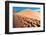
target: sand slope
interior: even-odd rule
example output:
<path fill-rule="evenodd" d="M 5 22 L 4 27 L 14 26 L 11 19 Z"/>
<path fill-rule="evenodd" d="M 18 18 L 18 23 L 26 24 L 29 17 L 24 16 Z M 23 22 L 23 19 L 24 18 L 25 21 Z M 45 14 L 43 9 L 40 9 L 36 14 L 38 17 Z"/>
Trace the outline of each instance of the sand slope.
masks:
<path fill-rule="evenodd" d="M 32 18 L 40 20 L 40 12 L 36 12 L 35 10 L 35 12 L 31 10 L 23 10 L 15 14 L 20 15 L 24 17 Z"/>

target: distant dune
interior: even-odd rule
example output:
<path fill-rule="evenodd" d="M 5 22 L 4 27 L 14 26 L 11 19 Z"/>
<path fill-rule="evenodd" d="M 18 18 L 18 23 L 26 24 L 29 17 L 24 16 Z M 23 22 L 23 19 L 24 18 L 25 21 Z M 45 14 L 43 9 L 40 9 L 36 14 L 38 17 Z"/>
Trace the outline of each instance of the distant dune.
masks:
<path fill-rule="evenodd" d="M 15 14 L 20 15 L 24 17 L 25 15 L 25 17 L 34 18 L 38 20 L 40 20 L 40 12 L 35 11 L 34 13 L 32 10 L 24 10 L 20 11 L 14 14 L 17 15 Z"/>
<path fill-rule="evenodd" d="M 40 27 L 40 12 L 36 11 L 35 12 L 31 10 L 22 10 L 16 13 L 14 11 L 13 16 L 13 20 L 14 24 L 12 25 L 16 28 L 21 27 Z"/>

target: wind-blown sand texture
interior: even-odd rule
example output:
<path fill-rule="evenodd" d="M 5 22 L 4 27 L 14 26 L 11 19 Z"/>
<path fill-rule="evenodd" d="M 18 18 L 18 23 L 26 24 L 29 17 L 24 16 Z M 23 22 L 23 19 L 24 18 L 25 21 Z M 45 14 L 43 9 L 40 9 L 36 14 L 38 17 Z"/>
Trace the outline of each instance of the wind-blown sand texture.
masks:
<path fill-rule="evenodd" d="M 18 12 L 14 12 L 13 15 L 13 27 L 15 28 L 19 28 L 32 27 L 40 27 L 40 12 L 29 10 L 22 10 Z"/>

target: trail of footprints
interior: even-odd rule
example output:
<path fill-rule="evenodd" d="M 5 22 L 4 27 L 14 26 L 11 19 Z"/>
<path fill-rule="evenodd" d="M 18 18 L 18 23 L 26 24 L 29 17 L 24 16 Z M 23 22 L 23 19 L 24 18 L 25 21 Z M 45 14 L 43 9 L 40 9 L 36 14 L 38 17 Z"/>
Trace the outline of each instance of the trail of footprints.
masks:
<path fill-rule="evenodd" d="M 29 18 L 18 15 L 15 16 L 16 18 L 15 22 L 16 20 L 16 27 L 40 27 L 40 20 L 32 19 L 34 18 Z"/>

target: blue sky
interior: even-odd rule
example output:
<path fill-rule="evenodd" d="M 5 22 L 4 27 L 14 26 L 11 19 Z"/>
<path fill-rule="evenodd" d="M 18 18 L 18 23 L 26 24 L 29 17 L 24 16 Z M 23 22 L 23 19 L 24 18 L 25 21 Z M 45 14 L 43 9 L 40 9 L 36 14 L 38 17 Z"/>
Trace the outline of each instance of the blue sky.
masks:
<path fill-rule="evenodd" d="M 40 10 L 40 8 L 36 8 L 30 7 L 13 7 L 14 12 L 15 11 L 22 10 L 28 9 L 35 10 Z"/>

